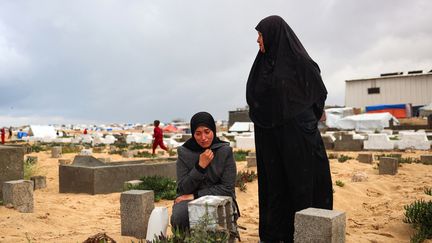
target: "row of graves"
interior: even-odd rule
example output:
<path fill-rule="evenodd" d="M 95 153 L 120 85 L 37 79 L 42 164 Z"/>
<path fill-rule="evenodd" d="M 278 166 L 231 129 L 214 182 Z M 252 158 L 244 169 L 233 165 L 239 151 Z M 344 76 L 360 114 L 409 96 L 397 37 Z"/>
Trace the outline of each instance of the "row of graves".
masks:
<path fill-rule="evenodd" d="M 71 161 L 62 158 L 62 146 L 55 146 L 51 148 L 51 157 L 59 160 L 59 193 L 86 193 L 90 195 L 112 193 L 120 193 L 121 235 L 151 240 L 161 233 L 166 234 L 168 219 L 167 208 L 154 206 L 154 192 L 147 190 L 129 190 L 130 185 L 141 183 L 138 179 L 144 176 L 158 175 L 175 179 L 176 175 L 175 158 L 160 158 L 124 161 L 109 161 L 93 157 L 90 150 L 85 148 Z M 23 164 L 24 158 L 37 163 L 38 157 L 26 155 L 26 149 L 19 146 L 0 146 L 0 198 L 6 207 L 21 213 L 34 213 L 34 195 L 33 191 L 46 187 L 46 178 L 42 176 L 35 176 L 25 181 Z M 202 227 L 202 219 L 207 217 L 206 230 L 229 232 L 229 242 L 235 242 L 240 239 L 239 228 L 235 220 L 235 209 L 231 197 L 215 196 L 207 196 L 191 201 L 188 205 L 190 227 Z M 340 211 L 309 208 L 297 213 L 295 219 L 296 229 L 295 234 L 296 242 L 302 242 L 325 238 L 325 242 L 344 242 L 345 237 L 346 217 L 345 213 Z M 248 167 L 256 166 L 256 159 L 254 154 L 250 153 L 248 157 Z"/>

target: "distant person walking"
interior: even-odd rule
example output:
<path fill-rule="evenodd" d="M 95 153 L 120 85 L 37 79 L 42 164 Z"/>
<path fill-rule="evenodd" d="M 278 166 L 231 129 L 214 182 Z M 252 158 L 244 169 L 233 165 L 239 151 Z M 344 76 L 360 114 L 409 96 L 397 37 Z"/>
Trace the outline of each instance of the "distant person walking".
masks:
<path fill-rule="evenodd" d="M 5 144 L 5 132 L 6 134 L 5 129 L 4 127 L 2 128 L 1 129 L 1 143 L 4 144 Z"/>
<path fill-rule="evenodd" d="M 85 128 L 83 132 L 84 135 L 88 134 L 87 128 Z"/>
<path fill-rule="evenodd" d="M 164 145 L 163 140 L 163 132 L 161 128 L 159 128 L 160 122 L 159 120 L 155 120 L 154 123 L 153 143 L 152 150 L 152 155 L 155 155 L 155 151 L 158 145 L 160 148 L 166 151 L 168 151 L 168 148 Z"/>
<path fill-rule="evenodd" d="M 8 139 L 10 140 L 11 139 L 13 134 L 12 127 L 10 127 L 9 130 L 9 135 Z"/>
<path fill-rule="evenodd" d="M 260 240 L 266 242 L 293 242 L 294 224 L 294 217 L 296 212 L 309 207 L 332 209 L 333 205 L 332 184 L 329 163 L 320 133 L 317 127 L 318 122 L 322 116 L 327 92 L 321 77 L 319 68 L 309 55 L 293 31 L 280 16 L 271 16 L 264 19 L 257 25 L 259 50 L 250 72 L 247 84 L 246 96 L 249 107 L 249 115 L 255 126 L 255 141 L 257 161 L 258 177 L 259 209 L 259 232 Z"/>

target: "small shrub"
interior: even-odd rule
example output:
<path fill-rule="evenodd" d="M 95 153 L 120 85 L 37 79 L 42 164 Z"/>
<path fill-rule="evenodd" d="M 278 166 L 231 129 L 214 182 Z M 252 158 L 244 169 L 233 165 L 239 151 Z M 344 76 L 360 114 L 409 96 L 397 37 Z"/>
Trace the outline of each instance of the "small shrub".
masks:
<path fill-rule="evenodd" d="M 421 161 L 419 159 L 410 157 L 406 157 L 408 158 L 401 158 L 399 159 L 399 163 L 409 163 L 407 164 L 416 163 L 421 163 Z"/>
<path fill-rule="evenodd" d="M 145 145 L 138 144 L 134 144 L 128 148 L 131 150 L 138 150 L 146 148 L 143 146 Z"/>
<path fill-rule="evenodd" d="M 177 152 L 175 150 L 171 149 L 169 150 L 168 151 L 169 156 L 173 156 L 177 155 Z"/>
<path fill-rule="evenodd" d="M 430 196 L 432 196 L 432 188 L 425 187 L 424 189 L 424 193 Z"/>
<path fill-rule="evenodd" d="M 117 154 L 121 155 L 124 151 L 127 151 L 123 149 L 117 149 L 115 150 L 111 150 L 107 153 L 112 154 Z"/>
<path fill-rule="evenodd" d="M 79 153 L 80 151 L 80 147 L 73 145 L 68 145 L 66 146 L 62 146 L 62 152 L 63 154 L 70 153 Z"/>
<path fill-rule="evenodd" d="M 249 150 L 239 150 L 234 152 L 234 157 L 235 161 L 245 161 L 246 159 L 247 154 L 248 156 Z"/>
<path fill-rule="evenodd" d="M 129 186 L 129 190 L 133 189 L 142 190 L 153 190 L 154 192 L 154 198 L 156 202 L 160 201 L 161 199 L 174 200 L 176 197 L 176 192 L 177 186 L 175 181 L 169 178 L 160 176 L 148 176 L 140 178 L 143 182 L 136 186 Z"/>
<path fill-rule="evenodd" d="M 28 158 L 24 162 L 24 179 L 26 180 L 30 180 L 30 178 L 38 173 L 38 169 L 36 165 L 33 160 L 34 159 Z"/>
<path fill-rule="evenodd" d="M 339 180 L 336 180 L 335 184 L 340 187 L 344 187 L 345 184 L 343 184 L 345 183 Z"/>
<path fill-rule="evenodd" d="M 348 160 L 352 159 L 354 158 L 344 155 L 340 155 L 338 159 L 338 162 L 342 163 Z"/>
<path fill-rule="evenodd" d="M 418 242 L 422 242 L 426 239 L 432 238 L 432 201 L 418 200 L 409 205 L 404 206 L 405 211 L 406 209 L 404 222 L 411 224 L 413 228 L 418 231 L 412 236 L 411 241 L 416 243 Z"/>
<path fill-rule="evenodd" d="M 337 154 L 333 153 L 331 153 L 328 155 L 328 159 L 338 159 L 338 158 Z"/>
<path fill-rule="evenodd" d="M 135 155 L 133 156 L 135 157 L 139 157 L 150 158 L 154 157 L 150 152 L 146 151 L 141 151 L 143 152 L 139 152 Z"/>
<path fill-rule="evenodd" d="M 34 144 L 32 145 L 31 146 L 31 151 L 34 152 L 39 153 L 37 152 L 45 151 L 47 150 L 46 146 L 43 146 L 38 144 Z"/>
<path fill-rule="evenodd" d="M 240 188 L 240 191 L 246 191 L 247 188 L 246 185 L 247 182 L 251 182 L 255 179 L 257 178 L 257 174 L 253 171 L 241 171 L 237 173 L 235 186 Z"/>

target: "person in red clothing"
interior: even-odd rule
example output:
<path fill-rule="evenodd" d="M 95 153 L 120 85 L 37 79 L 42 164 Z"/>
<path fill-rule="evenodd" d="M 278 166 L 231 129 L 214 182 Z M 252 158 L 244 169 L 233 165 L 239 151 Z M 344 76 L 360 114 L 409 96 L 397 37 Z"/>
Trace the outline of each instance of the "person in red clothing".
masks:
<path fill-rule="evenodd" d="M 86 134 L 84 135 L 88 134 L 87 128 L 85 128 L 83 132 L 83 134 Z"/>
<path fill-rule="evenodd" d="M 3 128 L 5 127 L 1 128 L 1 143 L 4 144 L 5 142 L 5 128 Z"/>
<path fill-rule="evenodd" d="M 153 143 L 152 150 L 153 148 L 152 154 L 155 155 L 155 151 L 158 145 L 160 146 L 160 148 L 166 151 L 168 151 L 168 149 L 163 143 L 163 132 L 161 128 L 159 128 L 160 121 L 159 120 L 155 120 L 154 123 Z"/>

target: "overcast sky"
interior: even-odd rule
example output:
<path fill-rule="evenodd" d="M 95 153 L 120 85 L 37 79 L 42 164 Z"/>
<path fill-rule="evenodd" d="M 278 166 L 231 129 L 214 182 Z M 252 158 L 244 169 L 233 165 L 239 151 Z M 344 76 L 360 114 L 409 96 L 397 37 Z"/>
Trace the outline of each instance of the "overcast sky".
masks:
<path fill-rule="evenodd" d="M 194 113 L 203 110 L 210 112 L 217 119 L 227 119 L 229 110 L 246 106 L 245 87 L 250 68 L 258 51 L 257 34 L 254 28 L 261 19 L 269 15 L 281 15 L 293 29 L 311 56 L 321 67 L 323 79 L 329 92 L 327 105 L 344 105 L 345 80 L 377 76 L 381 73 L 398 71 L 423 70 L 428 71 L 432 69 L 432 0 L 307 0 L 299 1 L 277 0 L 192 0 L 149 1 L 141 0 L 78 0 L 70 1 L 48 0 L 0 0 L 0 125 L 133 122 L 144 123 L 157 119 L 167 122 L 175 118 L 182 118 L 188 121 Z"/>

